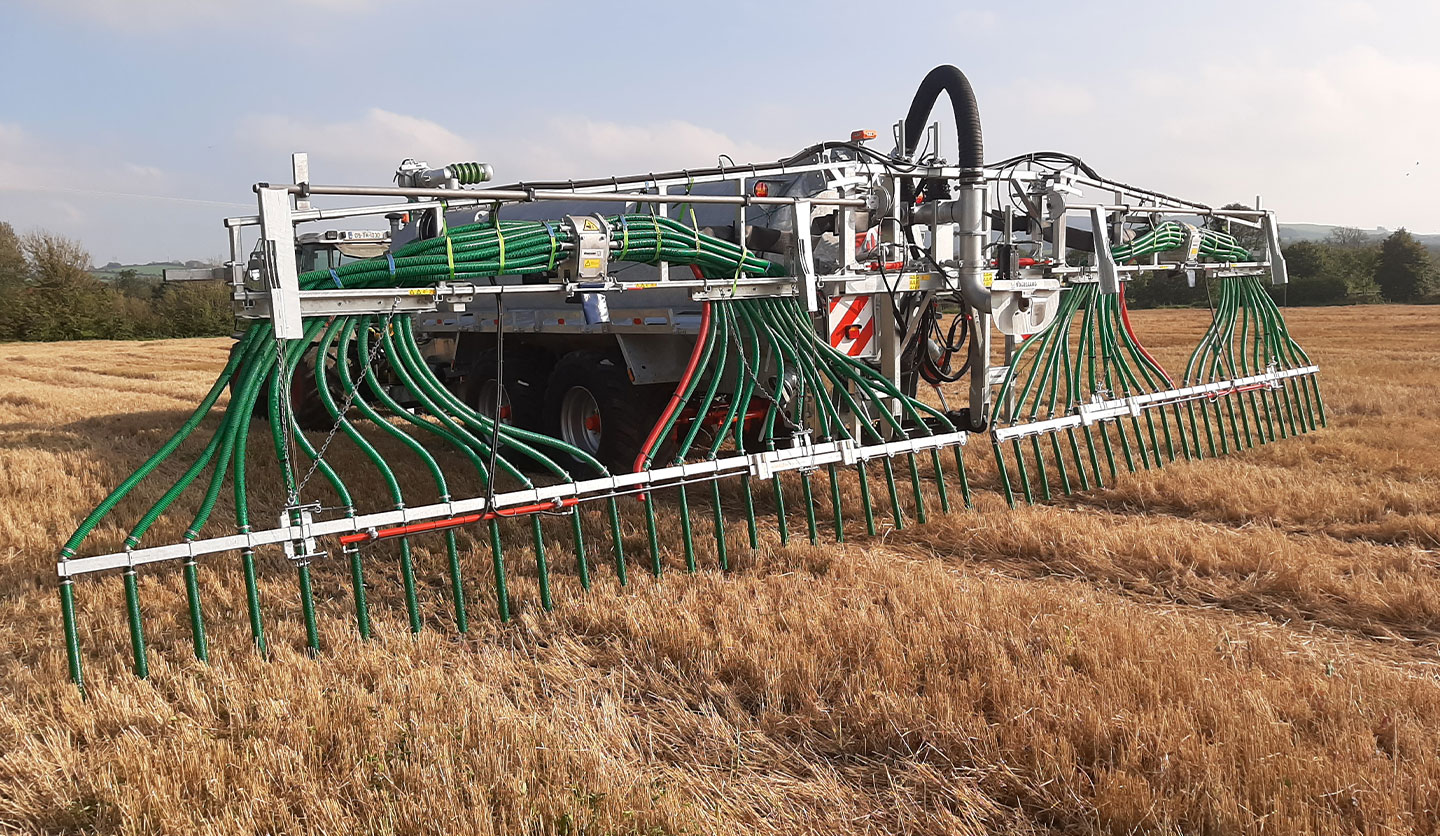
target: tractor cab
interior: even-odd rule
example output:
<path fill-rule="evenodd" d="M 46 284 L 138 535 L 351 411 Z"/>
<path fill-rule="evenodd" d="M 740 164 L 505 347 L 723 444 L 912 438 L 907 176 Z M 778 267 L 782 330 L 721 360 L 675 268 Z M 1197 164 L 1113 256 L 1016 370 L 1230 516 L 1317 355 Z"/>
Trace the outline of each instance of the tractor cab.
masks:
<path fill-rule="evenodd" d="M 299 272 L 336 269 L 345 264 L 381 256 L 388 252 L 390 243 L 390 232 L 380 230 L 327 230 L 298 235 L 296 239 L 297 267 Z"/>

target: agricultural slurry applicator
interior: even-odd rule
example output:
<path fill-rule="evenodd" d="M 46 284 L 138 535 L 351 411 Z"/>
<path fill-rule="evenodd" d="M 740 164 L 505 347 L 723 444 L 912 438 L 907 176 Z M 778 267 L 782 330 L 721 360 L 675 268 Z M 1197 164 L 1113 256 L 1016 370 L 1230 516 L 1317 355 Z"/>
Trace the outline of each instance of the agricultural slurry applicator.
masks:
<path fill-rule="evenodd" d="M 258 215 L 226 219 L 232 258 L 216 277 L 230 281 L 240 333 L 224 369 L 186 423 L 88 516 L 61 549 L 58 566 L 70 675 L 83 682 L 73 582 L 94 572 L 121 571 L 136 674 L 149 671 L 138 573 L 181 563 L 195 656 L 208 659 L 201 577 L 239 555 L 253 643 L 264 652 L 268 636 L 256 552 L 279 547 L 295 571 L 308 648 L 320 649 L 312 567 L 331 563 L 347 574 L 360 636 L 373 633 L 368 595 L 378 563 L 398 573 L 410 631 L 424 628 L 413 540 L 441 545 L 454 627 L 463 633 L 482 594 L 506 621 L 516 605 L 507 581 L 517 552 L 503 543 L 501 520 L 520 521 L 541 607 L 551 609 L 557 540 L 541 521 L 566 517 L 565 557 L 585 590 L 606 564 L 622 585 L 637 568 L 659 578 L 669 560 L 697 570 L 697 539 L 708 536 L 723 570 L 735 548 L 758 548 L 770 514 L 780 541 L 847 537 L 843 498 L 853 484 L 867 535 L 972 504 L 964 450 L 971 435 L 989 434 L 1003 491 L 1011 504 L 1105 486 L 1129 471 L 1229 452 L 1313 429 L 1325 421 L 1312 364 L 1291 338 L 1265 284 L 1286 281 L 1273 215 L 1265 210 L 1220 210 L 1107 180 L 1076 158 L 1047 151 L 984 164 L 977 107 L 967 81 L 953 66 L 929 73 L 886 154 L 870 148 L 871 131 L 812 146 L 781 162 L 491 188 L 488 165 L 402 162 L 392 187 L 312 185 L 305 156 L 296 154 L 294 184 L 257 184 Z M 1218 297 L 1210 325 L 1178 382 L 1150 356 L 1129 324 L 1124 282 L 1144 272 L 1209 284 Z M 136 520 L 118 553 L 85 555 L 86 537 L 184 448 L 185 471 Z M 253 517 L 246 461 L 254 444 L 276 461 L 284 499 Z M 459 531 L 473 526 L 488 549 L 489 590 L 468 588 Z M 960 141 L 956 163 L 944 161 L 930 108 L 943 92 L 953 102 Z M 363 217 L 388 219 L 389 230 L 296 232 L 298 226 Z M 176 527 L 181 497 L 190 523 L 177 543 L 145 544 L 152 526 Z M 730 535 L 720 482 L 733 480 L 745 541 Z M 1252 257 L 1227 230 L 1236 225 L 1264 232 L 1265 255 Z M 316 208 L 314 197 L 385 198 L 379 205 Z M 234 525 L 220 533 L 211 518 L 223 495 L 233 498 Z M 656 514 L 677 514 L 681 541 L 663 545 Z M 627 535 L 620 500 L 641 503 L 644 521 Z M 963 383 L 967 403 L 952 410 L 941 386 Z M 387 504 L 360 508 L 377 477 Z M 586 536 L 585 514 L 597 515 L 603 543 Z M 992 332 L 1004 337 L 1004 363 L 992 362 Z M 218 426 L 199 430 L 228 392 Z M 350 466 L 337 466 L 336 445 L 351 447 Z M 938 407 L 917 397 L 933 386 Z"/>

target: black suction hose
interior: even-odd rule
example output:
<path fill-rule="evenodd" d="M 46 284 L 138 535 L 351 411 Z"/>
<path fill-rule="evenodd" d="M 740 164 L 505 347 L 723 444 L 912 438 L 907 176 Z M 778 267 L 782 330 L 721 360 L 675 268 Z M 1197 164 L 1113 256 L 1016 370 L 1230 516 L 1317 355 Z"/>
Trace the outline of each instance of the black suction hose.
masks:
<path fill-rule="evenodd" d="M 904 150 L 907 157 L 914 153 L 934 105 L 942 92 L 948 93 L 954 112 L 959 152 L 958 165 L 963 168 L 982 168 L 984 164 L 983 139 L 979 112 L 973 90 L 966 76 L 954 65 L 942 65 L 931 70 L 918 88 L 904 122 L 905 142 Z"/>

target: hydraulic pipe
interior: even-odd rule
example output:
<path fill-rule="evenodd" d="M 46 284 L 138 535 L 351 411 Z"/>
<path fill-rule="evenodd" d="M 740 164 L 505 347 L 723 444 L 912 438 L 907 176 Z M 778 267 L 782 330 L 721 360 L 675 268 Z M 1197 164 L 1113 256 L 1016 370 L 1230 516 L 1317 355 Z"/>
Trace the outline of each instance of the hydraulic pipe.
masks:
<path fill-rule="evenodd" d="M 482 513 L 470 514 L 449 518 L 343 535 L 338 540 L 343 545 L 349 545 L 460 527 L 484 521 L 521 516 L 573 507 L 579 503 L 579 498 L 569 497 L 553 502 L 545 502 Z"/>

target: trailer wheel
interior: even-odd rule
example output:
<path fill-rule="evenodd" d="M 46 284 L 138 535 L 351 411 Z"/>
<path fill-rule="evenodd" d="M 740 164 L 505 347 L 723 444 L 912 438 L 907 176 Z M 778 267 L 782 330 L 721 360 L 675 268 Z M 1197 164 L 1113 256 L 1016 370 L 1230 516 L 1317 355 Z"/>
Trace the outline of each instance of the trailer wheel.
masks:
<path fill-rule="evenodd" d="M 497 414 L 497 400 L 502 423 L 528 430 L 539 431 L 543 429 L 546 384 L 556 361 L 549 352 L 530 346 L 506 348 L 503 371 L 506 379 L 504 385 L 497 385 L 495 374 L 498 353 L 493 348 L 480 353 L 464 381 L 462 396 L 466 403 L 482 414 L 493 417 Z"/>
<path fill-rule="evenodd" d="M 329 431 L 335 424 L 315 389 L 315 365 L 318 347 L 312 347 L 299 359 L 291 379 L 290 390 L 290 407 L 300 428 L 309 431 Z M 327 377 L 332 396 L 337 406 L 344 402 L 345 396 L 336 367 L 336 359 L 333 355 L 327 358 Z M 375 399 L 372 389 L 362 377 L 360 358 L 351 355 L 349 362 L 352 379 L 358 380 L 360 395 L 373 403 Z M 268 389 L 262 391 L 252 407 L 252 418 L 265 422 L 269 421 L 268 393 Z M 237 369 L 229 387 L 233 399 L 236 384 L 243 370 L 243 362 Z M 239 345 L 238 341 L 231 349 L 232 355 Z M 377 365 L 384 360 L 377 359 Z"/>
<path fill-rule="evenodd" d="M 636 458 L 674 388 L 664 384 L 640 386 L 632 383 L 623 360 L 618 354 L 579 349 L 567 354 L 556 363 L 545 391 L 546 433 L 588 452 L 614 473 L 631 472 Z M 664 461 L 674 446 L 668 439 L 654 455 L 655 461 Z M 590 475 L 582 462 L 571 460 L 578 474 Z"/>

